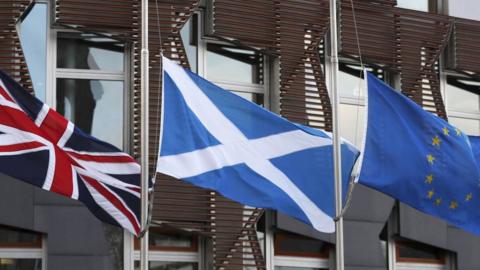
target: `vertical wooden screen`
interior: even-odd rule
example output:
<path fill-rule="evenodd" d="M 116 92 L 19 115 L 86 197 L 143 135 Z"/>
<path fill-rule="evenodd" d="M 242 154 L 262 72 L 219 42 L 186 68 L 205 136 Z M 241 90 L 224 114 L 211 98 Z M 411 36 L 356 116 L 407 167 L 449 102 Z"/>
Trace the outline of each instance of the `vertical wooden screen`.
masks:
<path fill-rule="evenodd" d="M 28 6 L 30 1 L 26 0 L 4 0 L 0 2 L 0 68 L 6 72 L 16 80 L 24 87 L 33 93 L 32 84 L 28 71 L 28 69 L 21 46 L 16 26 L 19 19 Z"/>

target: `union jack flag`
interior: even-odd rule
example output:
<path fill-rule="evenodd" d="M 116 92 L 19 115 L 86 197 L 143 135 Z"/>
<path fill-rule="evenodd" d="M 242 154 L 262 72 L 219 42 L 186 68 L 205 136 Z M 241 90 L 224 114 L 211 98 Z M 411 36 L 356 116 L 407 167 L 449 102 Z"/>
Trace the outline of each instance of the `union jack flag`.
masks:
<path fill-rule="evenodd" d="M 140 167 L 133 158 L 108 143 L 99 140 L 81 131 L 71 122 L 30 94 L 6 74 L 0 71 L 0 172 L 52 192 L 83 202 L 93 214 L 103 221 L 112 224 L 121 226 L 136 235 L 140 233 Z"/>

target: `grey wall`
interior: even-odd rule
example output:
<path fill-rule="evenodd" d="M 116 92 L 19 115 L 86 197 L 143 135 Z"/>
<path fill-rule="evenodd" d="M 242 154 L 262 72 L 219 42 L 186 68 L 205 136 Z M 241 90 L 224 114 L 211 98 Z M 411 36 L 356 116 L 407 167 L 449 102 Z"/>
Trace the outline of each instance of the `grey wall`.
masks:
<path fill-rule="evenodd" d="M 47 241 L 47 270 L 106 269 L 120 269 L 122 261 L 121 255 L 122 235 L 122 230 L 109 225 L 105 225 L 97 219 L 80 203 L 29 185 L 0 174 L 0 225 L 6 225 L 31 230 L 45 234 Z"/>

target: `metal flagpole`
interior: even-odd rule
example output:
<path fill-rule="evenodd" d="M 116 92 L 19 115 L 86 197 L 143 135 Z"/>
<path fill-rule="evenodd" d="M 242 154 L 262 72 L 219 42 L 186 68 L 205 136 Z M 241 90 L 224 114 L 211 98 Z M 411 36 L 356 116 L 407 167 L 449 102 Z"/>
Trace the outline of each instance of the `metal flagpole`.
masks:
<path fill-rule="evenodd" d="M 149 175 L 148 171 L 149 167 L 148 160 L 149 155 L 148 150 L 149 143 L 148 141 L 149 137 L 148 133 L 149 123 L 149 114 L 148 110 L 149 106 L 149 99 L 148 95 L 149 85 L 149 69 L 148 30 L 148 0 L 142 0 L 142 37 L 141 44 L 142 42 L 141 57 L 141 186 L 142 190 L 141 195 L 141 217 L 142 229 L 145 230 L 144 234 L 141 240 L 140 257 L 140 270 L 148 270 L 148 263 L 149 233 L 147 227 L 149 202 L 148 204 Z"/>
<path fill-rule="evenodd" d="M 338 218 L 336 221 L 336 270 L 344 270 L 343 222 L 343 218 L 341 215 L 343 205 L 342 194 L 341 156 L 341 144 L 339 132 L 339 116 L 338 112 L 339 102 L 339 98 L 337 86 L 337 75 L 339 67 L 338 62 L 337 33 L 337 0 L 330 0 L 330 45 L 331 59 L 330 87 L 332 102 L 333 145 L 334 165 L 336 209 L 336 215 Z"/>

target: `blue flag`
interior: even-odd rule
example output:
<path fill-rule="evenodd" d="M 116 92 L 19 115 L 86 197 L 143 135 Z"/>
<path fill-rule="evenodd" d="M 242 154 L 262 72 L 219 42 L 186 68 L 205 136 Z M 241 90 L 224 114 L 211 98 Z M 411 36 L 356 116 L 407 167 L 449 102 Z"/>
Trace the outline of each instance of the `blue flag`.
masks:
<path fill-rule="evenodd" d="M 388 86 L 371 74 L 368 74 L 368 106 L 367 129 L 364 153 L 359 182 L 372 188 L 387 194 L 423 212 L 443 219 L 450 223 L 475 234 L 480 234 L 480 213 L 479 209 L 480 201 L 479 173 L 468 137 L 461 131 L 440 118 L 424 110 L 411 100 Z"/>
<path fill-rule="evenodd" d="M 277 210 L 300 220 L 323 232 L 333 232 L 335 210 L 332 150 L 332 141 L 330 135 L 322 131 L 292 123 L 230 92 L 220 88 L 165 58 L 163 62 L 164 72 L 164 87 L 162 103 L 162 130 L 157 171 L 189 182 L 195 185 L 217 191 L 226 197 L 246 205 Z M 358 151 L 345 141 L 342 146 L 342 158 L 344 186 L 345 191 Z"/>

